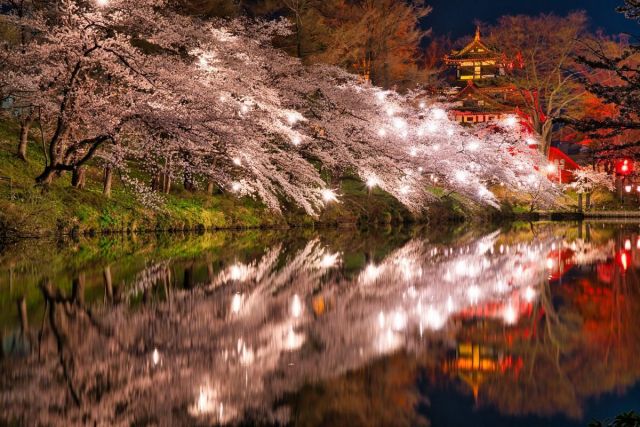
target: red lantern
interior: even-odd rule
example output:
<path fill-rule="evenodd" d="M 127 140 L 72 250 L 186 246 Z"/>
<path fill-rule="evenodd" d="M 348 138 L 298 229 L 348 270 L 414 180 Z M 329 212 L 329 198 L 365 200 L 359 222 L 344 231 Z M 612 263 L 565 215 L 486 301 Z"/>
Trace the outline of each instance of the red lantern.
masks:
<path fill-rule="evenodd" d="M 615 166 L 616 173 L 619 175 L 626 176 L 631 174 L 634 170 L 634 165 L 632 160 L 628 159 L 621 159 L 616 161 Z"/>

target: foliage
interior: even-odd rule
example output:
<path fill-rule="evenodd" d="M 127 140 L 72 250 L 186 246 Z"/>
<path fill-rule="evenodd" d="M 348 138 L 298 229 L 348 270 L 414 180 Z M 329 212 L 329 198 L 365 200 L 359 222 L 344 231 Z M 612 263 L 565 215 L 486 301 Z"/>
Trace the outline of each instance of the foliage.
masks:
<path fill-rule="evenodd" d="M 67 0 L 60 2 L 57 9 L 34 10 L 29 16 L 8 15 L 17 27 L 29 28 L 34 37 L 10 52 L 11 59 L 5 74 L 13 99 L 20 99 L 22 93 L 38 93 L 24 100 L 38 103 L 47 151 L 47 164 L 37 181 L 48 185 L 64 171 L 73 171 L 72 183 L 79 184 L 84 166 L 97 156 L 111 169 L 117 170 L 124 185 L 138 192 L 146 205 L 160 210 L 172 181 L 181 176 L 186 189 L 192 190 L 206 182 L 233 195 L 255 197 L 276 213 L 294 204 L 316 219 L 326 206 L 341 199 L 333 183 L 324 178 L 350 172 L 373 187 L 379 187 L 395 197 L 414 213 L 420 213 L 434 198 L 425 186 L 436 179 L 441 185 L 477 202 L 497 206 L 496 199 L 486 187 L 493 182 L 546 194 L 543 203 L 553 203 L 555 189 L 545 178 L 529 171 L 545 161 L 527 150 L 522 131 L 509 120 L 476 136 L 446 118 L 446 113 L 434 101 L 417 103 L 418 93 L 401 94 L 365 84 L 339 68 L 323 65 L 308 67 L 269 45 L 274 36 L 289 34 L 284 22 L 200 20 L 173 12 L 160 0 L 148 0 L 134 3 L 111 0 L 94 4 Z M 132 173 L 132 163 L 153 177 L 151 184 Z"/>
<path fill-rule="evenodd" d="M 597 117 L 569 117 L 567 121 L 580 130 L 601 139 L 625 134 L 629 137 L 622 139 L 605 140 L 603 146 L 598 148 L 598 152 L 608 151 L 615 156 L 622 150 L 631 151 L 638 145 L 637 138 L 640 127 L 640 68 L 640 43 L 633 38 L 625 42 L 614 43 L 609 40 L 599 40 L 586 43 L 584 52 L 577 55 L 577 61 L 587 69 L 582 79 L 588 90 L 605 106 L 609 107 L 612 111 L 608 114 Z M 618 9 L 631 19 L 636 19 L 640 11 L 640 6 L 635 0 L 625 0 L 625 5 Z M 589 77 L 595 74 L 602 74 L 607 78 L 595 79 Z"/>
<path fill-rule="evenodd" d="M 586 15 L 580 11 L 564 17 L 552 15 L 529 16 L 523 15 L 501 17 L 496 25 L 490 28 L 490 36 L 486 38 L 491 45 L 499 46 L 506 56 L 507 80 L 514 85 L 519 94 L 518 100 L 524 108 L 524 112 L 530 117 L 534 131 L 541 137 L 540 150 L 547 154 L 550 146 L 555 122 L 573 109 L 580 108 L 581 102 L 586 93 L 578 78 L 574 65 L 574 55 L 580 51 L 581 45 L 580 40 L 585 37 L 587 21 Z"/>
<path fill-rule="evenodd" d="M 589 424 L 589 427 L 636 427 L 640 426 L 640 415 L 632 411 L 630 412 L 624 413 L 617 415 L 613 421 L 604 423 L 600 421 L 594 421 Z"/>
<path fill-rule="evenodd" d="M 611 191 L 615 191 L 615 186 L 612 176 L 604 172 L 595 171 L 589 168 L 584 168 L 574 171 L 574 182 L 570 186 L 575 189 L 577 193 L 590 193 L 599 188 L 605 189 Z"/>

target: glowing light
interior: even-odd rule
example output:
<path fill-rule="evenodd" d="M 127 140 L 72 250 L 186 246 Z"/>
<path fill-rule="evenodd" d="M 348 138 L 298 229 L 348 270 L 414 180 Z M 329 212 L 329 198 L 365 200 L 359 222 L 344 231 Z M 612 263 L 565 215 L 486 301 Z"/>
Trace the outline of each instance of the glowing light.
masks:
<path fill-rule="evenodd" d="M 339 253 L 331 254 L 325 254 L 320 261 L 320 267 L 323 268 L 328 269 L 326 268 L 331 268 L 338 264 L 340 253 L 338 252 Z"/>
<path fill-rule="evenodd" d="M 395 113 L 395 109 L 392 107 L 388 107 L 390 108 L 387 108 L 386 112 L 388 116 L 393 116 Z"/>
<path fill-rule="evenodd" d="M 231 302 L 231 312 L 236 314 L 240 311 L 242 304 L 242 295 L 238 293 L 237 293 L 233 295 Z"/>
<path fill-rule="evenodd" d="M 242 184 L 238 182 L 233 182 L 231 188 L 233 192 L 239 192 L 242 188 Z"/>
<path fill-rule="evenodd" d="M 302 141 L 301 140 L 300 136 L 296 135 L 294 137 L 293 135 L 292 141 L 293 145 L 297 146 L 301 144 Z"/>
<path fill-rule="evenodd" d="M 466 182 L 468 178 L 468 174 L 467 172 L 462 170 L 458 170 L 455 174 L 455 179 L 460 182 L 463 183 L 465 183 Z"/>
<path fill-rule="evenodd" d="M 531 303 L 535 298 L 536 297 L 536 293 L 534 289 L 532 287 L 529 286 L 525 288 L 524 294 L 524 298 L 527 302 Z"/>
<path fill-rule="evenodd" d="M 368 284 L 376 281 L 384 270 L 384 266 L 377 266 L 373 264 L 369 264 L 365 269 L 361 275 L 361 279 L 364 283 Z"/>
<path fill-rule="evenodd" d="M 625 249 L 627 250 L 631 250 L 631 241 L 628 239 L 627 239 L 624 244 Z"/>
<path fill-rule="evenodd" d="M 527 138 L 526 140 L 526 144 L 529 146 L 537 145 L 539 143 L 533 138 Z"/>
<path fill-rule="evenodd" d="M 234 265 L 230 267 L 230 276 L 231 280 L 239 281 L 243 281 L 244 280 L 248 277 L 249 271 L 247 267 L 241 264 L 234 264 Z"/>
<path fill-rule="evenodd" d="M 471 151 L 476 151 L 479 147 L 480 146 L 478 142 L 477 141 L 473 141 L 468 145 L 468 149 Z"/>
<path fill-rule="evenodd" d="M 328 189 L 323 189 L 321 193 L 322 197 L 326 204 L 327 203 L 337 201 L 337 197 L 336 193 L 332 190 Z"/>
<path fill-rule="evenodd" d="M 447 300 L 447 310 L 450 314 L 451 313 L 454 311 L 454 304 L 452 299 L 450 295 Z"/>
<path fill-rule="evenodd" d="M 381 129 L 378 130 L 378 136 L 382 137 L 386 136 L 387 133 L 386 130 L 381 128 Z"/>
<path fill-rule="evenodd" d="M 378 178 L 374 176 L 370 176 L 367 180 L 366 182 L 366 186 L 369 188 L 373 188 L 379 185 L 380 183 L 379 179 Z"/>
<path fill-rule="evenodd" d="M 383 312 L 381 311 L 378 316 L 378 324 L 380 328 L 384 328 L 386 322 L 385 320 L 385 316 Z"/>
<path fill-rule="evenodd" d="M 393 314 L 392 321 L 392 329 L 395 331 L 400 331 L 405 329 L 407 324 L 407 317 L 405 313 L 401 311 L 397 311 Z"/>
<path fill-rule="evenodd" d="M 509 305 L 504 309 L 503 314 L 503 318 L 505 322 L 506 323 L 510 325 L 516 324 L 517 320 L 517 313 L 513 306 Z"/>
<path fill-rule="evenodd" d="M 152 353 L 152 361 L 153 365 L 158 365 L 158 364 L 160 360 L 160 356 L 158 351 L 155 347 Z"/>
<path fill-rule="evenodd" d="M 442 328 L 445 323 L 445 320 L 443 316 L 433 308 L 430 308 L 427 312 L 426 316 L 426 320 L 427 326 L 434 330 L 438 330 Z"/>
<path fill-rule="evenodd" d="M 301 347 L 305 340 L 305 336 L 302 334 L 296 334 L 291 326 L 287 332 L 284 342 L 284 348 L 289 351 L 295 350 Z"/>
<path fill-rule="evenodd" d="M 294 125 L 303 118 L 300 113 L 293 111 L 291 112 L 287 112 L 286 114 L 287 120 L 290 125 Z"/>
<path fill-rule="evenodd" d="M 548 258 L 546 261 L 546 265 L 547 269 L 553 269 L 554 265 L 554 260 L 552 258 Z"/>
<path fill-rule="evenodd" d="M 404 129 L 407 125 L 405 121 L 403 119 L 398 117 L 394 117 L 392 121 L 394 127 L 399 130 L 402 129 Z"/>
<path fill-rule="evenodd" d="M 547 172 L 550 173 L 554 173 L 556 170 L 556 166 L 553 164 L 548 164 L 546 167 Z"/>
<path fill-rule="evenodd" d="M 432 114 L 435 119 L 440 120 L 441 120 L 447 117 L 446 111 L 440 108 L 436 108 L 432 110 Z"/>
<path fill-rule="evenodd" d="M 376 98 L 380 101 L 384 101 L 386 97 L 386 94 L 383 92 L 379 92 L 376 94 Z"/>
<path fill-rule="evenodd" d="M 636 249 L 640 249 L 640 237 L 638 237 L 636 244 Z"/>
<path fill-rule="evenodd" d="M 481 294 L 481 290 L 477 285 L 474 285 L 470 286 L 467 292 L 468 297 L 471 302 L 475 304 L 476 303 L 477 303 L 479 298 Z"/>
<path fill-rule="evenodd" d="M 419 108 L 424 109 L 426 106 L 427 105 L 423 102 L 420 102 L 419 104 Z"/>
<path fill-rule="evenodd" d="M 427 122 L 426 128 L 427 132 L 432 133 L 434 133 L 437 129 L 438 128 L 437 124 L 433 122 L 429 122 L 428 124 Z"/>
<path fill-rule="evenodd" d="M 632 190 L 632 186 L 630 185 L 626 185 L 625 187 L 625 191 L 628 193 L 630 193 Z"/>
<path fill-rule="evenodd" d="M 416 157 L 418 153 L 416 148 L 412 148 L 409 153 L 411 157 Z"/>
<path fill-rule="evenodd" d="M 505 125 L 509 127 L 514 127 L 517 125 L 518 121 L 516 117 L 514 116 L 508 116 L 504 121 Z"/>
<path fill-rule="evenodd" d="M 217 394 L 215 390 L 208 386 L 204 386 L 199 388 L 200 390 L 196 402 L 194 406 L 190 407 L 190 412 L 191 412 L 197 415 L 206 414 L 214 412 L 217 408 L 216 401 Z"/>
<path fill-rule="evenodd" d="M 302 312 L 302 304 L 299 296 L 297 294 L 293 296 L 293 297 L 291 305 L 291 315 L 295 318 L 301 317 L 300 316 Z"/>
<path fill-rule="evenodd" d="M 97 6 L 101 7 L 105 7 L 109 5 L 109 0 L 96 0 L 96 2 Z"/>

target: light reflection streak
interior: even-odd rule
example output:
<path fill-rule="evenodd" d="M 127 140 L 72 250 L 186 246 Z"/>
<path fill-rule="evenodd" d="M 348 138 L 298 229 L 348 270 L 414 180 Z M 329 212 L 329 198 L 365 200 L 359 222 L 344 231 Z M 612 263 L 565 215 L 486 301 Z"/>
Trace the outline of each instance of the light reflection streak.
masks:
<path fill-rule="evenodd" d="M 137 338 L 146 337 L 153 330 L 153 344 L 142 355 L 145 371 L 155 374 L 152 380 L 145 378 L 131 385 L 140 395 L 158 390 L 188 390 L 189 400 L 184 406 L 192 416 L 223 423 L 236 422 L 241 415 L 251 410 L 270 411 L 270 397 L 295 390 L 311 378 L 331 378 L 361 367 L 373 359 L 401 349 L 420 351 L 420 337 L 451 334 L 463 318 L 474 317 L 494 320 L 505 325 L 517 325 L 544 295 L 540 285 L 548 282 L 549 270 L 558 266 L 552 251 L 569 250 L 568 260 L 576 264 L 613 256 L 616 250 L 615 243 L 597 246 L 578 239 L 570 243 L 544 235 L 526 244 L 503 240 L 496 231 L 477 239 L 468 238 L 459 244 L 434 244 L 420 238 L 410 239 L 401 247 L 365 264 L 351 276 L 339 276 L 339 269 L 329 270 L 341 263 L 343 254 L 316 238 L 301 245 L 295 250 L 276 245 L 251 261 L 237 261 L 219 270 L 195 294 L 175 292 L 171 307 L 129 316 L 121 313 L 113 319 L 127 319 L 127 333 Z M 154 265 L 138 277 L 152 283 L 166 266 Z M 155 394 L 158 406 L 167 401 Z M 149 356 L 155 368 L 149 370 Z M 555 260 L 550 269 L 549 259 Z"/>

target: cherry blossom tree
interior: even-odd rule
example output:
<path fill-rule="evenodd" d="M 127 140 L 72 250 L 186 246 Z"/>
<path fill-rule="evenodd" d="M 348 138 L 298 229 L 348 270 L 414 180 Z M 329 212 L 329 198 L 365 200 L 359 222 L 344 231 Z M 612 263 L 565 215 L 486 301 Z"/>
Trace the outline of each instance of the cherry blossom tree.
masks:
<path fill-rule="evenodd" d="M 309 67 L 271 46 L 271 39 L 291 32 L 286 21 L 202 20 L 174 13 L 163 0 L 83 2 L 60 0 L 55 7 L 35 11 L 26 17 L 10 15 L 15 25 L 28 27 L 37 36 L 27 42 L 24 49 L 11 52 L 17 66 L 8 70 L 8 80 L 15 89 L 38 93 L 49 161 L 37 181 L 47 185 L 61 172 L 72 171 L 74 186 L 83 186 L 83 167 L 98 156 L 105 163 L 105 194 L 110 193 L 112 169 L 118 169 L 125 183 L 138 191 L 147 203 L 159 206 L 163 202 L 156 191 L 169 192 L 173 178 L 181 176 L 187 189 L 195 189 L 205 181 L 210 190 L 216 185 L 228 192 L 260 198 L 270 210 L 281 211 L 284 202 L 296 204 L 315 217 L 327 203 L 340 202 L 335 182 L 323 179 L 327 170 L 334 176 L 353 172 L 371 187 L 377 186 L 395 196 L 414 213 L 421 213 L 435 197 L 430 189 L 437 184 L 478 202 L 498 206 L 490 186 L 501 184 L 516 190 L 533 186 L 543 195 L 544 203 L 553 203 L 557 190 L 539 172 L 545 159 L 525 147 L 527 138 L 514 117 L 472 133 L 447 118 L 445 107 L 416 92 L 403 95 L 371 86 L 339 68 L 320 65 Z M 150 185 L 131 174 L 132 168 L 143 169 L 154 177 Z"/>

